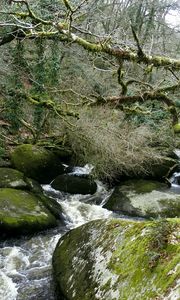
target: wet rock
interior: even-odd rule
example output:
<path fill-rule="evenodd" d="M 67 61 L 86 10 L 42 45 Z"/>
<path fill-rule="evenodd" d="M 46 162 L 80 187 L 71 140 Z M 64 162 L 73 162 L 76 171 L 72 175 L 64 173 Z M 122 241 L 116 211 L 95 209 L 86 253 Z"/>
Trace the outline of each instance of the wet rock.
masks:
<path fill-rule="evenodd" d="M 41 183 L 48 183 L 59 174 L 61 174 L 64 172 L 64 168 L 58 157 L 52 152 L 49 151 L 41 147 L 40 147 L 33 145 L 28 144 L 24 144 L 24 145 L 17 146 L 11 155 L 11 160 L 14 167 L 18 170 L 24 173 L 26 176 L 34 179 Z"/>
<path fill-rule="evenodd" d="M 22 172 L 9 168 L 0 168 L 0 188 L 4 188 L 4 187 L 8 188 L 12 188 L 23 189 L 27 188 L 27 184 L 24 179 L 24 174 Z"/>
<path fill-rule="evenodd" d="M 149 170 L 150 177 L 152 177 L 158 180 L 164 177 L 167 177 L 171 175 L 178 166 L 178 160 L 168 157 L 161 157 L 163 158 L 159 162 L 152 164 L 150 169 Z"/>
<path fill-rule="evenodd" d="M 35 180 L 31 178 L 27 178 L 26 176 L 25 181 L 27 185 L 27 189 L 33 193 L 36 194 L 42 194 L 43 192 L 43 190 L 40 184 Z"/>
<path fill-rule="evenodd" d="M 54 199 L 48 197 L 43 194 L 40 194 L 38 195 L 41 200 L 41 201 L 44 205 L 56 218 L 61 220 L 62 222 L 64 221 L 64 217 L 62 215 L 63 213 L 61 205 Z"/>
<path fill-rule="evenodd" d="M 28 192 L 9 188 L 2 188 L 0 191 L 0 227 L 1 237 L 7 235 L 22 234 L 26 234 L 46 229 L 57 225 L 56 219 L 49 211 L 38 197 Z"/>
<path fill-rule="evenodd" d="M 93 194 L 95 193 L 97 189 L 97 185 L 92 179 L 84 177 L 71 175 L 59 175 L 59 176 L 55 178 L 53 182 L 51 184 L 54 189 L 65 192 L 73 194 Z"/>
<path fill-rule="evenodd" d="M 114 220 L 99 220 L 90 222 L 82 226 L 72 230 L 60 239 L 53 255 L 53 264 L 54 280 L 56 285 L 57 299 L 75 300 L 82 299 L 90 300 L 94 299 L 109 300 L 115 300 L 130 299 L 137 300 L 142 299 L 146 300 L 155 299 L 173 299 L 177 292 L 179 271 L 178 266 L 180 246 L 178 243 L 178 232 L 180 228 L 180 224 L 178 219 L 164 220 L 153 222 L 137 222 L 112 219 Z M 172 297 L 168 298 L 170 292 Z"/>
<path fill-rule="evenodd" d="M 47 195 L 45 195 L 43 190 L 40 184 L 36 181 L 30 178 L 27 178 L 25 179 L 28 186 L 28 189 L 34 194 L 42 201 L 44 205 L 56 218 L 61 220 L 62 222 L 64 221 L 64 217 L 62 217 L 62 208 L 60 204 L 54 199 L 50 197 Z"/>
<path fill-rule="evenodd" d="M 6 168 L 10 167 L 8 168 L 12 167 L 12 165 L 10 161 L 8 160 L 7 160 L 0 158 L 0 168 L 3 167 L 8 167 Z"/>
<path fill-rule="evenodd" d="M 172 192 L 165 184 L 154 181 L 142 180 L 130 180 L 123 183 L 122 185 L 116 186 L 112 194 L 105 205 L 103 207 L 110 210 L 117 212 L 126 214 L 132 216 L 149 218 L 151 217 L 155 218 L 160 217 L 180 217 L 180 196 Z"/>

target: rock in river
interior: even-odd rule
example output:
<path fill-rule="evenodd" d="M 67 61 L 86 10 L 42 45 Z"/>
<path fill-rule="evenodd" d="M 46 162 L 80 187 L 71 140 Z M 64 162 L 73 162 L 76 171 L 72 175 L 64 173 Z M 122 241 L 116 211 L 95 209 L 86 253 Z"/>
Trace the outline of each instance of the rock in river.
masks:
<path fill-rule="evenodd" d="M 52 152 L 45 149 L 44 148 L 29 144 L 25 144 L 23 145 L 17 146 L 11 155 L 11 160 L 14 167 L 18 170 L 24 173 L 25 175 L 26 176 L 34 179 L 41 183 L 48 183 L 58 175 L 63 173 L 64 172 L 64 168 L 58 157 Z"/>
<path fill-rule="evenodd" d="M 105 205 L 103 207 L 110 210 L 132 216 L 149 218 L 152 217 L 156 218 L 159 217 L 180 217 L 180 195 L 173 193 L 165 184 L 154 181 L 144 180 L 131 180 L 124 182 L 120 185 L 116 186 L 112 194 Z"/>
<path fill-rule="evenodd" d="M 93 194 L 96 192 L 97 188 L 97 184 L 91 179 L 85 177 L 70 175 L 66 174 L 68 175 L 59 175 L 51 184 L 53 188 L 61 191 L 73 194 Z"/>
<path fill-rule="evenodd" d="M 56 219 L 49 211 L 38 197 L 28 192 L 9 188 L 2 188 L 0 191 L 0 227 L 1 237 L 8 235 L 21 234 L 26 234 L 46 229 L 55 226 L 57 223 Z"/>
<path fill-rule="evenodd" d="M 180 223 L 178 219 L 164 220 L 158 221 L 138 222 L 113 219 L 111 220 L 99 220 L 93 221 L 72 230 L 62 237 L 56 247 L 53 257 L 53 267 L 54 277 L 56 285 L 57 299 L 76 300 L 122 300 L 126 300 L 179 299 L 178 295 L 178 278 L 180 271 L 178 267 L 180 248 L 178 241 L 178 231 L 180 228 Z"/>

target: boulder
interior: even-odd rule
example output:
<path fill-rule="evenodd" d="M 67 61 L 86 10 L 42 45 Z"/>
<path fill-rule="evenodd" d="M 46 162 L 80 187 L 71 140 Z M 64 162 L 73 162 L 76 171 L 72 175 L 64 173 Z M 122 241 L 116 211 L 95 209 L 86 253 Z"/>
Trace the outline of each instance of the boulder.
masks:
<path fill-rule="evenodd" d="M 160 162 L 154 163 L 153 163 L 149 169 L 149 173 L 151 175 L 147 177 L 152 177 L 158 180 L 163 178 L 166 177 L 170 176 L 177 168 L 179 164 L 177 159 L 169 158 L 171 157 L 165 157 L 165 156 L 161 158 Z"/>
<path fill-rule="evenodd" d="M 0 191 L 0 227 L 1 237 L 6 235 L 23 234 L 28 234 L 33 232 L 37 232 L 57 225 L 56 219 L 49 211 L 38 197 L 34 195 L 29 192 L 8 188 L 2 188 Z"/>
<path fill-rule="evenodd" d="M 63 221 L 64 217 L 62 217 L 63 213 L 62 212 L 62 208 L 61 206 L 55 199 L 51 198 L 47 195 L 45 195 L 41 186 L 38 182 L 30 178 L 25 178 L 26 184 L 27 182 L 28 190 L 37 196 L 48 210 L 58 219 L 62 219 L 60 220 Z"/>
<path fill-rule="evenodd" d="M 6 168 L 10 167 L 8 168 L 12 167 L 12 165 L 10 161 L 5 159 L 0 158 L 0 167 L 8 167 Z"/>
<path fill-rule="evenodd" d="M 83 177 L 79 176 L 70 175 L 66 174 L 67 175 L 60 175 L 54 179 L 51 185 L 54 189 L 65 192 L 73 194 L 93 194 L 96 192 L 97 188 L 97 184 L 90 178 Z"/>
<path fill-rule="evenodd" d="M 31 178 L 25 177 L 25 181 L 27 185 L 27 189 L 33 193 L 38 195 L 39 194 L 43 194 L 43 190 L 40 184 L 35 180 Z"/>
<path fill-rule="evenodd" d="M 62 208 L 61 206 L 55 199 L 51 198 L 48 197 L 43 194 L 39 194 L 38 197 L 39 197 L 41 201 L 44 205 L 56 218 L 57 219 L 61 220 L 62 222 L 62 224 L 64 220 Z"/>
<path fill-rule="evenodd" d="M 24 179 L 24 174 L 21 172 L 20 171 L 9 168 L 0 168 L 0 188 L 10 188 L 25 189 L 27 188 L 27 184 Z"/>
<path fill-rule="evenodd" d="M 155 181 L 143 180 L 129 180 L 118 186 L 116 186 L 112 194 L 106 203 L 103 207 L 110 210 L 132 216 L 149 218 L 166 217 L 180 217 L 180 196 L 170 191 L 172 190 L 167 188 L 166 184 L 160 183 Z"/>
<path fill-rule="evenodd" d="M 178 123 L 174 125 L 173 128 L 175 133 L 180 133 L 180 123 Z"/>
<path fill-rule="evenodd" d="M 109 220 L 99 220 L 93 221 L 70 231 L 59 240 L 53 255 L 53 270 L 56 289 L 57 299 L 76 300 L 84 299 L 87 300 L 97 299 L 106 300 L 119 300 L 126 299 L 130 300 L 173 299 L 179 299 L 178 295 L 178 278 L 180 274 L 178 267 L 179 260 L 180 246 L 178 243 L 178 232 L 180 228 L 180 223 L 178 219 L 164 220 L 153 222 L 137 222 L 113 219 Z"/>
<path fill-rule="evenodd" d="M 58 157 L 52 152 L 49 151 L 41 147 L 34 145 L 29 144 L 25 144 L 23 145 L 17 146 L 11 155 L 11 160 L 14 167 L 18 170 L 24 173 L 26 176 L 34 179 L 41 183 L 48 183 L 53 179 L 59 174 L 61 174 L 64 172 L 64 168 Z"/>

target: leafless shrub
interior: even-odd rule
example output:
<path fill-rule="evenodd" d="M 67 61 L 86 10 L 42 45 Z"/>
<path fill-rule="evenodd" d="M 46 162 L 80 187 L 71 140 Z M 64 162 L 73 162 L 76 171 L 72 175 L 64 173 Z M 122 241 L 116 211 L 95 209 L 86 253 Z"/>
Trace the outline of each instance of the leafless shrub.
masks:
<path fill-rule="evenodd" d="M 161 155 L 157 152 L 155 147 L 150 147 L 154 140 L 158 143 L 156 134 L 148 127 L 143 125 L 143 126 L 136 127 L 124 120 L 124 116 L 122 112 L 119 111 L 101 107 L 95 107 L 90 109 L 86 108 L 82 109 L 80 113 L 80 118 L 77 122 L 75 128 L 67 130 L 69 139 L 77 161 L 77 163 L 90 163 L 95 166 L 95 174 L 101 178 L 105 178 L 112 179 L 121 174 L 133 175 L 144 174 L 148 173 L 151 165 L 161 161 Z"/>

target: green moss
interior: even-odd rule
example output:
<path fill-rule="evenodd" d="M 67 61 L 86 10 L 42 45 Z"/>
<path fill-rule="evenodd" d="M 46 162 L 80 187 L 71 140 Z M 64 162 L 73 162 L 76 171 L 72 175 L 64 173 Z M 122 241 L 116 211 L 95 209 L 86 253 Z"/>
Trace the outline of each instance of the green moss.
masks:
<path fill-rule="evenodd" d="M 24 180 L 24 174 L 22 172 L 9 168 L 0 168 L 0 188 L 7 187 L 12 188 L 16 188 L 23 189 L 27 187 L 27 185 L 25 181 Z"/>
<path fill-rule="evenodd" d="M 117 186 L 108 200 L 104 207 L 110 210 L 127 214 L 127 215 L 143 217 L 147 218 L 167 217 L 180 217 L 180 196 L 170 191 L 164 183 L 160 183 L 155 181 L 141 180 L 133 180 L 131 181 L 126 181 L 121 185 Z"/>
<path fill-rule="evenodd" d="M 179 124 L 175 124 L 173 127 L 175 133 L 180 133 L 180 124 L 178 123 Z"/>
<path fill-rule="evenodd" d="M 166 186 L 168 185 L 155 181 L 143 180 L 139 179 L 141 180 L 134 180 L 128 181 L 124 184 L 128 187 L 133 190 L 137 193 L 146 193 L 150 192 L 154 190 L 160 190 L 168 187 Z"/>
<path fill-rule="evenodd" d="M 19 234 L 34 232 L 51 227 L 56 225 L 56 220 L 54 217 L 46 208 L 41 202 L 39 198 L 32 194 L 28 192 L 13 189 L 9 188 L 0 189 L 0 224 L 1 234 L 5 236 L 6 235 L 11 235 L 15 233 Z"/>
<path fill-rule="evenodd" d="M 180 274 L 177 264 L 180 258 L 180 248 L 177 235 L 180 225 L 179 219 L 154 222 L 134 222 L 118 220 L 104 220 L 94 221 L 73 230 L 62 238 L 56 248 L 53 258 L 53 263 L 54 273 L 59 293 L 69 300 L 73 299 L 76 300 L 84 299 L 89 300 L 93 299 L 110 300 L 116 299 L 117 300 L 125 299 L 132 300 L 140 299 L 145 300 L 155 299 L 158 297 L 163 298 L 169 290 L 176 282 L 176 280 Z"/>
<path fill-rule="evenodd" d="M 64 169 L 60 161 L 54 154 L 54 153 L 47 150 L 41 147 L 29 144 L 25 144 L 17 147 L 15 149 L 11 156 L 11 160 L 16 169 L 23 172 L 26 176 L 34 179 L 42 183 L 48 183 L 57 176 L 57 175 L 62 173 Z"/>
<path fill-rule="evenodd" d="M 77 37 L 76 40 L 78 44 L 82 46 L 86 49 L 92 52 L 98 52 L 102 51 L 103 48 L 101 44 L 94 44 L 87 41 L 79 37 Z"/>

